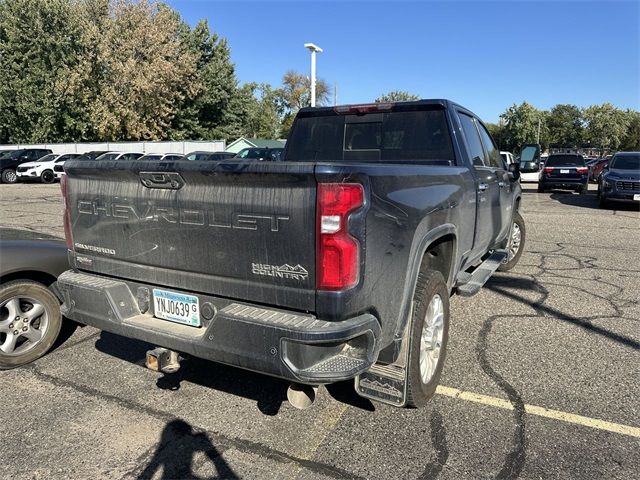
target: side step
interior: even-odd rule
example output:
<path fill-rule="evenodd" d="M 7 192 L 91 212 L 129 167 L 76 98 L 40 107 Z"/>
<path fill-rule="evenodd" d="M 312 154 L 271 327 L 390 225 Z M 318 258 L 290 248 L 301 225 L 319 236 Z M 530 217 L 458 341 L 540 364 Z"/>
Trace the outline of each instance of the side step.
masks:
<path fill-rule="evenodd" d="M 507 257 L 507 250 L 495 250 L 491 255 L 470 274 L 465 272 L 458 276 L 457 292 L 462 296 L 469 297 L 475 295 L 479 291 Z"/>

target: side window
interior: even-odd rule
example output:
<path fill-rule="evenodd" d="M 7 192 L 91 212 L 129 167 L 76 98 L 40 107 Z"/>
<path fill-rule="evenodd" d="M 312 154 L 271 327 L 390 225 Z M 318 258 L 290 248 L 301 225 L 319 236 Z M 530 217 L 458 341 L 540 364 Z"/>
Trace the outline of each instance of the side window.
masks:
<path fill-rule="evenodd" d="M 493 141 L 491 137 L 483 125 L 478 122 L 475 122 L 478 126 L 482 140 L 486 150 L 488 158 L 485 156 L 485 163 L 490 166 L 499 169 L 505 169 L 505 167 L 500 156 L 500 154 Z"/>
<path fill-rule="evenodd" d="M 485 156 L 481 141 L 473 118 L 463 113 L 458 113 L 461 124 L 469 151 L 469 154 L 472 159 L 474 166 L 479 167 L 486 166 L 483 160 Z"/>

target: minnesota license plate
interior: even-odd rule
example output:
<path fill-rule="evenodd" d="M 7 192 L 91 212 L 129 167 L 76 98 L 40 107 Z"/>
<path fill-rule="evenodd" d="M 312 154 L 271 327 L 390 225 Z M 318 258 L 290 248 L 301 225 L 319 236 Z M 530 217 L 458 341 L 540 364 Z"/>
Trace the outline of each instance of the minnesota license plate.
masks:
<path fill-rule="evenodd" d="M 153 288 L 154 311 L 154 315 L 159 318 L 191 326 L 200 327 L 199 301 L 196 296 L 189 295 Z"/>
<path fill-rule="evenodd" d="M 640 201 L 640 194 L 634 194 L 633 199 L 635 201 Z"/>
<path fill-rule="evenodd" d="M 561 169 L 560 172 L 562 174 L 566 174 L 570 173 L 570 170 L 568 169 Z"/>

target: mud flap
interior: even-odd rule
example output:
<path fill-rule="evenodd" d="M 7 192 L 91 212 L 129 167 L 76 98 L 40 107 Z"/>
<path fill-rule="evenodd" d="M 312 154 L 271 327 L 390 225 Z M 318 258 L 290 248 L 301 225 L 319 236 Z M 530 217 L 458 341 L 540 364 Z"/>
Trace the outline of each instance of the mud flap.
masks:
<path fill-rule="evenodd" d="M 396 362 L 387 365 L 375 364 L 370 368 L 356 377 L 355 382 L 355 387 L 356 393 L 362 397 L 399 407 L 404 407 L 407 402 L 407 370 L 409 351 L 409 342 L 412 323 L 414 307 L 412 303 L 409 320 L 405 328 L 401 349 Z"/>

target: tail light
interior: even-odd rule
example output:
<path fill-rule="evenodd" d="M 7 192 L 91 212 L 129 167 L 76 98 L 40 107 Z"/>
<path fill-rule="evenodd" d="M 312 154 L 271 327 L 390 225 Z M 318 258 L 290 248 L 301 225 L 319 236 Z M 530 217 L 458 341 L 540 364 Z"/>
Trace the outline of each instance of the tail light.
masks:
<path fill-rule="evenodd" d="M 552 167 L 545 167 L 543 170 L 544 173 L 548 174 L 553 172 L 554 168 Z"/>
<path fill-rule="evenodd" d="M 61 188 L 63 200 L 64 212 L 63 217 L 64 229 L 67 248 L 73 251 L 74 245 L 72 233 L 70 217 L 70 213 L 68 185 L 68 178 L 66 174 L 61 177 Z"/>
<path fill-rule="evenodd" d="M 362 185 L 346 183 L 319 183 L 317 190 L 317 243 L 316 272 L 317 288 L 323 290 L 341 290 L 353 287 L 358 283 L 359 275 L 360 243 L 348 233 L 348 218 L 350 213 L 363 205 L 364 201 L 364 193 Z"/>
<path fill-rule="evenodd" d="M 577 167 L 576 169 L 577 173 L 583 174 L 588 173 L 588 167 L 584 166 L 586 167 Z"/>

